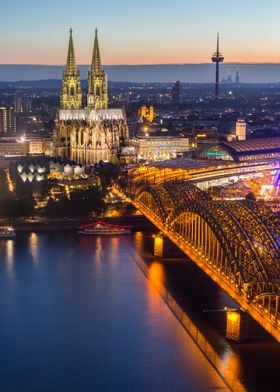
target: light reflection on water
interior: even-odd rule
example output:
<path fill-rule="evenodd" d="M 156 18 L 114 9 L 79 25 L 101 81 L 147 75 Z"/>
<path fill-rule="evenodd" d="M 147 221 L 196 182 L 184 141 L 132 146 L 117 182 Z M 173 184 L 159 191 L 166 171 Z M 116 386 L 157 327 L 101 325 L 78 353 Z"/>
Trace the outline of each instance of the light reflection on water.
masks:
<path fill-rule="evenodd" d="M 14 239 L 0 239 L 0 259 L 4 260 L 6 268 L 7 275 L 10 279 L 10 283 L 14 281 Z"/>
<path fill-rule="evenodd" d="M 152 310 L 155 306 L 158 306 L 159 296 L 163 299 L 185 329 L 190 335 L 196 343 L 199 348 L 216 370 L 221 376 L 229 387 L 236 392 L 244 392 L 245 389 L 240 380 L 240 363 L 238 355 L 227 345 L 224 346 L 223 352 L 220 356 L 205 335 L 204 335 L 196 324 L 192 322 L 188 315 L 179 305 L 166 287 L 166 273 L 163 264 L 156 260 L 151 261 L 147 269 L 138 259 L 138 264 L 151 283 L 151 287 L 149 291 L 149 304 L 151 309 L 150 313 L 152 318 L 154 313 Z M 185 348 L 189 350 L 191 348 Z"/>
<path fill-rule="evenodd" d="M 32 256 L 32 260 L 34 264 L 35 265 L 38 261 L 38 234 L 37 234 L 33 232 L 31 234 L 30 232 L 28 248 Z"/>
<path fill-rule="evenodd" d="M 225 376 L 235 391 L 245 388 L 249 390 L 260 391 L 273 390 L 278 383 L 278 373 L 276 363 L 280 362 L 280 345 L 266 338 L 260 341 L 251 342 L 246 344 L 229 344 L 225 339 L 225 327 L 226 313 L 220 311 L 225 307 L 236 307 L 235 303 L 215 284 L 207 277 L 191 262 L 187 260 L 155 260 L 151 254 L 147 259 L 149 269 L 147 275 L 153 283 L 154 288 L 161 290 L 161 284 L 167 289 L 173 299 L 178 298 L 179 302 L 175 299 L 175 303 L 179 303 L 183 307 L 186 317 L 190 316 L 204 336 L 206 344 L 211 346 L 211 356 L 220 357 L 220 366 Z M 153 247 L 152 239 L 144 235 L 138 234 L 135 238 L 135 246 L 142 255 L 146 255 L 147 246 L 152 253 Z M 209 309 L 210 313 L 205 313 L 203 309 Z M 212 313 L 211 309 L 219 311 Z"/>
<path fill-rule="evenodd" d="M 225 294 L 206 281 L 193 277 L 194 271 L 185 262 L 155 260 L 152 255 L 152 237 L 139 232 L 133 237 L 84 237 L 69 233 L 23 234 L 11 242 L 0 242 L 0 316 L 1 322 L 0 347 L 3 354 L 0 360 L 1 389 L 9 385 L 9 392 L 38 391 L 44 384 L 44 392 L 57 391 L 104 391 L 139 392 L 152 391 L 193 392 L 224 387 L 158 294 L 159 284 L 173 290 L 173 297 L 178 291 L 181 304 L 185 302 L 188 309 L 193 301 L 196 308 L 204 308 L 206 299 L 214 297 L 209 306 L 216 307 L 221 305 Z M 222 340 L 221 357 L 225 366 L 237 374 L 244 373 L 244 366 L 247 362 L 216 333 L 214 337 Z M 149 283 L 133 260 L 137 258 L 147 262 Z M 16 277 L 16 290 L 9 290 L 11 276 Z M 206 321 L 204 329 L 212 331 Z M 182 285 L 184 295 L 180 298 Z M 249 386 L 256 385 L 247 380 Z M 201 291 L 201 299 L 197 294 Z"/>
<path fill-rule="evenodd" d="M 44 234 L 20 234 L 13 242 L 7 241 L 0 244 L 0 316 L 1 322 L 0 345 L 1 350 L 0 363 L 1 390 L 10 392 L 37 391 L 44 385 L 44 392 L 58 391 L 88 391 L 157 392 L 182 391 L 199 392 L 211 387 L 224 388 L 223 384 L 202 356 L 133 261 L 135 253 L 132 237 L 104 238 L 82 237 L 69 233 L 48 233 Z M 164 280 L 164 271 L 160 264 L 155 263 L 151 270 L 151 279 Z M 11 271 L 16 278 L 16 286 L 14 290 L 9 289 Z"/>
<path fill-rule="evenodd" d="M 7 269 L 10 273 L 11 272 L 13 271 L 14 261 L 14 241 L 13 239 L 10 239 L 6 240 L 6 257 Z"/>
<path fill-rule="evenodd" d="M 159 286 L 165 286 L 165 271 L 162 264 L 156 261 L 153 261 L 150 265 L 148 271 L 148 278 L 151 282 L 153 286 L 154 287 L 159 289 Z"/>

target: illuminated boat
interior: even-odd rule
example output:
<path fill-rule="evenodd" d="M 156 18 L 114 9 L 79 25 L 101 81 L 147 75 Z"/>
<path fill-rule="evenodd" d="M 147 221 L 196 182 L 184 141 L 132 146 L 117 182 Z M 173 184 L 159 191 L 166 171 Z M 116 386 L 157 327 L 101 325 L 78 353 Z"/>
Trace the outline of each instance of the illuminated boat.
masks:
<path fill-rule="evenodd" d="M 93 223 L 79 227 L 78 232 L 79 234 L 88 235 L 121 235 L 130 234 L 131 232 L 132 227 L 130 226 L 123 226 L 110 224 L 106 222 L 102 221 L 98 221 Z"/>
<path fill-rule="evenodd" d="M 13 228 L 11 227 L 6 226 L 4 227 L 0 227 L 0 239 L 3 238 L 15 238 L 16 236 L 16 234 Z"/>

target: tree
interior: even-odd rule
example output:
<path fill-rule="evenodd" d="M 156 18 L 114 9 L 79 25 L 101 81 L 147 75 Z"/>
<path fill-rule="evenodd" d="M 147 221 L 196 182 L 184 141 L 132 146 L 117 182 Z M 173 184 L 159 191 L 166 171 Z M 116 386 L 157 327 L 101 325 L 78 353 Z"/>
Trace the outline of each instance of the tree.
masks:
<path fill-rule="evenodd" d="M 7 178 L 6 174 L 3 169 L 0 169 L 0 194 L 3 195 L 9 193 L 8 183 L 7 182 Z"/>
<path fill-rule="evenodd" d="M 78 216 L 89 216 L 93 212 L 98 214 L 105 209 L 105 202 L 103 201 L 101 189 L 96 186 L 92 186 L 84 190 L 78 190 L 71 192 L 70 197 L 70 207 L 71 215 Z"/>
<path fill-rule="evenodd" d="M 56 216 L 57 212 L 57 204 L 54 200 L 54 199 L 50 197 L 48 200 L 47 205 L 46 203 L 45 209 L 44 211 L 46 216 L 51 218 Z"/>
<path fill-rule="evenodd" d="M 0 200 L 0 216 L 4 218 L 14 218 L 24 216 L 29 216 L 33 214 L 34 210 L 34 205 L 35 203 L 33 197 L 29 197 L 17 198 L 14 194 L 10 193 L 6 195 L 1 197 Z"/>
<path fill-rule="evenodd" d="M 105 210 L 106 205 L 103 199 L 103 196 L 100 187 L 96 186 L 90 186 L 84 190 L 80 189 L 72 191 L 68 197 L 64 196 L 61 200 L 55 201 L 51 198 L 49 199 L 47 204 L 45 208 L 45 212 L 46 216 L 51 217 L 86 217 L 90 216 L 92 212 L 99 214 Z"/>
<path fill-rule="evenodd" d="M 245 197 L 245 200 L 252 201 L 256 201 L 256 197 L 254 193 L 253 192 L 249 192 Z"/>
<path fill-rule="evenodd" d="M 112 163 L 109 163 L 101 161 L 98 165 L 95 165 L 95 170 L 98 175 L 100 178 L 100 183 L 101 183 L 103 198 L 107 195 L 109 189 L 112 185 L 112 183 L 118 179 L 120 175 L 120 169 L 119 165 L 116 165 Z"/>
<path fill-rule="evenodd" d="M 34 212 L 34 210 L 35 202 L 33 197 L 24 197 L 20 198 L 17 198 L 16 201 L 17 212 L 17 216 L 31 216 Z"/>

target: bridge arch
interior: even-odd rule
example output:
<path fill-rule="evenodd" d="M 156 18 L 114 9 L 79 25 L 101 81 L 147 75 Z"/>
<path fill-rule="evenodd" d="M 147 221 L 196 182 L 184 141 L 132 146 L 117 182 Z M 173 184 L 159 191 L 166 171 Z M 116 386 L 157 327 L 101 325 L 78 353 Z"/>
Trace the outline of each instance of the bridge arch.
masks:
<path fill-rule="evenodd" d="M 135 199 L 144 206 L 142 207 L 146 209 L 147 209 L 152 213 L 157 216 L 158 219 L 162 219 L 164 222 L 167 216 L 167 212 L 163 203 L 159 190 L 147 184 L 145 184 L 138 189 L 135 194 Z"/>
<path fill-rule="evenodd" d="M 221 220 L 217 218 L 209 206 L 196 202 L 185 202 L 174 209 L 167 219 L 166 223 L 168 227 L 180 237 L 186 241 L 188 245 L 195 249 L 204 257 L 204 261 L 223 275 L 228 276 L 226 277 L 241 289 L 245 281 L 238 262 L 240 251 L 236 251 L 228 230 L 229 226 L 223 227 Z M 230 234 L 233 234 L 231 229 Z"/>
<path fill-rule="evenodd" d="M 163 185 L 163 186 L 167 191 L 170 195 L 173 201 L 177 204 L 178 204 L 185 201 L 209 201 L 213 199 L 211 197 L 207 192 L 203 191 L 195 185 L 191 183 L 187 182 L 170 182 L 168 183 Z"/>
<path fill-rule="evenodd" d="M 222 256 L 226 258 L 223 262 L 223 268 L 222 268 L 219 251 L 211 255 L 212 264 L 224 273 L 235 277 L 235 284 L 241 285 L 254 281 L 267 281 L 279 276 L 278 271 L 279 267 L 275 258 L 279 254 L 276 247 L 270 241 L 266 248 L 271 247 L 272 251 L 264 254 L 259 250 L 254 241 L 258 236 L 258 229 L 255 225 L 255 235 L 253 238 L 244 227 L 245 225 L 240 216 L 225 203 L 211 202 L 196 202 L 192 201 L 183 203 L 175 208 L 167 218 L 166 221 L 168 227 L 188 242 L 191 246 L 204 251 L 204 255 L 208 258 L 209 254 L 213 251 L 213 246 L 218 246 L 217 241 L 219 242 L 223 252 Z M 248 218 L 253 219 L 249 212 Z M 277 265 L 274 265 L 274 260 Z"/>
<path fill-rule="evenodd" d="M 278 279 L 280 276 L 280 251 L 279 246 L 275 240 L 273 233 L 267 225 L 263 221 L 260 215 L 256 213 L 245 204 L 240 202 L 224 202 L 227 209 L 238 218 L 240 225 L 244 228 L 247 238 L 253 243 L 255 250 L 258 254 L 261 261 L 260 267 L 266 271 L 267 278 L 272 279 Z"/>
<path fill-rule="evenodd" d="M 209 195 L 190 183 L 170 182 L 162 185 L 133 184 L 133 191 L 129 194 L 133 202 L 158 228 L 187 254 L 215 281 L 270 333 L 280 341 L 280 249 L 276 239 L 279 234 L 279 218 L 264 206 L 250 202 L 213 201 Z"/>
<path fill-rule="evenodd" d="M 280 307 L 280 281 L 262 281 L 260 282 L 253 282 L 246 287 L 247 295 L 249 297 L 254 297 L 253 301 L 258 310 L 264 312 L 264 315 L 270 319 L 275 325 L 279 327 L 280 323 L 279 315 Z"/>

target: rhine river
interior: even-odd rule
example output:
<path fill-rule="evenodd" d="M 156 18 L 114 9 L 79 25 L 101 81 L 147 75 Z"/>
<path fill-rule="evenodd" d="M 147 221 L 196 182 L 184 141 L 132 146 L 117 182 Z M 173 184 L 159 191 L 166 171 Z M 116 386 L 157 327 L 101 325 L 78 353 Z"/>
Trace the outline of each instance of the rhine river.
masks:
<path fill-rule="evenodd" d="M 157 261 L 152 258 L 152 237 L 139 232 L 126 237 L 83 237 L 67 232 L 49 232 L 45 233 L 20 233 L 14 240 L 0 240 L 0 392 L 146 392 L 189 392 L 217 390 L 228 390 L 225 384 L 205 358 L 160 296 L 154 281 L 159 282 L 167 288 L 195 322 L 222 360 L 224 367 L 230 369 L 247 391 L 275 391 L 279 379 L 280 347 L 271 340 L 238 345 L 229 343 L 224 339 L 225 313 L 219 311 L 225 306 L 233 306 L 232 301 L 214 284 L 190 262 L 182 259 Z M 147 265 L 149 280 L 138 266 Z"/>

